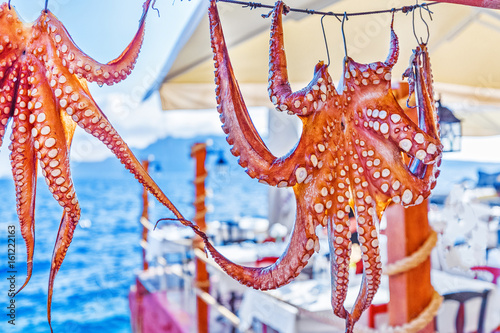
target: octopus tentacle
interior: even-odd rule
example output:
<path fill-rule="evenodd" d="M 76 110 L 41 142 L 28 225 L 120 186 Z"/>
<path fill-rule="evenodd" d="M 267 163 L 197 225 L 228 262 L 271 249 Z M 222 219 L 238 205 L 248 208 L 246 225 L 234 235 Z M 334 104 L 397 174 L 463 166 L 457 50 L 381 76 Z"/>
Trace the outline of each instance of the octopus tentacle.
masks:
<path fill-rule="evenodd" d="M 412 132 L 407 129 L 414 125 L 413 121 L 406 115 L 402 109 L 389 106 L 378 103 L 372 108 L 368 108 L 364 119 L 360 119 L 363 123 L 365 128 L 381 133 L 388 139 L 392 141 L 398 145 L 400 150 L 410 156 L 420 160 L 426 164 L 434 163 L 436 157 L 440 155 L 439 140 L 418 127 Z"/>
<path fill-rule="evenodd" d="M 278 111 L 285 111 L 290 114 L 295 114 L 305 116 L 318 109 L 318 101 L 325 102 L 328 95 L 336 95 L 337 93 L 332 84 L 332 80 L 327 70 L 327 65 L 320 62 L 316 65 L 313 78 L 309 84 L 304 88 L 296 92 L 292 92 L 288 79 L 286 56 L 284 50 L 284 41 L 282 23 L 282 13 L 286 13 L 286 7 L 282 1 L 277 1 L 273 12 L 270 36 L 269 65 L 269 84 L 268 91 L 270 99 Z"/>
<path fill-rule="evenodd" d="M 29 99 L 28 93 L 29 87 L 27 72 L 27 66 L 24 64 L 19 73 L 17 64 L 11 68 L 12 72 L 11 75 L 15 75 L 20 74 L 17 81 L 19 85 L 14 89 L 17 93 L 16 99 L 16 105 L 14 113 L 15 116 L 12 127 L 11 143 L 10 147 L 11 153 L 10 157 L 15 186 L 17 211 L 21 229 L 21 234 L 26 244 L 27 256 L 27 275 L 25 281 L 16 293 L 20 292 L 27 284 L 32 276 L 35 234 L 35 205 L 36 183 L 37 170 L 35 152 L 33 146 L 33 140 L 31 134 L 32 130 L 32 126 L 29 121 L 30 112 L 27 107 Z"/>
<path fill-rule="evenodd" d="M 427 47 L 425 44 L 421 44 L 416 49 L 413 55 L 413 60 L 410 64 L 410 68 L 405 73 L 409 80 L 410 84 L 416 86 L 411 88 L 411 91 L 415 93 L 419 122 L 419 127 L 427 133 L 433 140 L 438 142 L 436 145 L 438 154 L 434 164 L 430 166 L 423 166 L 417 160 L 413 159 L 409 162 L 409 167 L 413 173 L 430 182 L 431 188 L 434 188 L 439 171 L 438 168 L 441 162 L 442 145 L 439 143 L 439 125 L 437 117 L 436 104 L 434 100 L 434 93 L 432 83 L 432 75 Z"/>
<path fill-rule="evenodd" d="M 360 197 L 357 195 L 355 198 L 355 203 L 357 210 L 358 234 L 358 238 L 362 255 L 363 267 L 363 277 L 361 285 L 361 289 L 354 305 L 351 311 L 351 319 L 354 324 L 357 321 L 363 312 L 369 307 L 380 284 L 382 272 L 380 267 L 382 267 L 379 248 L 379 244 L 375 222 L 377 219 L 377 212 L 374 204 L 368 195 Z M 359 190 L 355 193 L 362 191 L 361 186 L 358 186 Z M 364 211 L 360 211 L 359 207 L 364 207 Z"/>
<path fill-rule="evenodd" d="M 0 82 L 6 75 L 7 71 L 23 53 L 22 45 L 26 40 L 28 36 L 26 29 L 24 29 L 23 24 L 19 19 L 16 13 L 13 9 L 9 9 L 7 2 L 0 5 L 0 53 L 1 57 L 0 66 Z M 15 33 L 8 33 L 12 31 Z"/>
<path fill-rule="evenodd" d="M 417 99 L 417 105 L 419 116 L 419 127 L 435 140 L 438 140 L 439 136 L 439 125 L 437 117 L 436 104 L 434 100 L 434 93 L 432 83 L 432 74 L 430 66 L 430 61 L 426 45 L 422 43 L 417 49 L 417 55 L 418 55 L 415 72 L 418 82 L 416 89 Z"/>
<path fill-rule="evenodd" d="M 78 48 L 65 28 L 57 18 L 49 11 L 45 14 L 47 15 L 40 20 L 43 29 L 46 29 L 57 48 L 57 55 L 62 59 L 62 63 L 71 73 L 84 78 L 90 82 L 96 82 L 100 85 L 105 83 L 109 85 L 122 81 L 129 75 L 134 67 L 137 58 L 143 41 L 145 26 L 145 22 L 151 0 L 147 0 L 143 6 L 143 14 L 140 20 L 139 28 L 132 41 L 122 53 L 119 57 L 105 64 L 100 63 L 94 60 Z"/>
<path fill-rule="evenodd" d="M 9 119 L 13 114 L 15 102 L 15 97 L 17 89 L 17 85 L 16 81 L 18 77 L 18 65 L 16 64 L 8 69 L 6 76 L 7 79 L 3 84 L 0 91 L 0 147 L 2 146 L 3 140 L 8 122 Z"/>
<path fill-rule="evenodd" d="M 390 46 L 389 53 L 384 63 L 385 66 L 389 67 L 393 67 L 396 63 L 398 59 L 399 55 L 399 41 L 393 27 L 394 20 L 394 16 L 393 16 L 391 21 L 391 25 L 390 27 L 391 31 L 390 42 Z"/>
<path fill-rule="evenodd" d="M 54 92 L 58 108 L 64 113 L 71 117 L 72 121 L 82 128 L 88 133 L 93 135 L 106 145 L 125 166 L 139 181 L 143 185 L 163 204 L 172 211 L 182 224 L 195 229 L 195 232 L 199 232 L 198 228 L 184 218 L 182 215 L 143 168 L 128 146 L 114 128 L 92 98 L 88 89 L 84 81 L 72 78 L 66 69 L 53 71 L 50 80 L 50 85 Z"/>
<path fill-rule="evenodd" d="M 356 151 L 360 157 L 359 164 L 365 171 L 366 181 L 371 200 L 377 203 L 377 210 L 383 212 L 391 199 L 394 203 L 400 203 L 405 206 L 417 204 L 421 203 L 430 193 L 430 187 L 428 183 L 428 179 L 421 179 L 411 173 L 402 157 L 397 151 L 395 144 L 390 141 L 382 141 L 372 136 L 359 136 L 358 140 L 363 143 L 363 149 L 357 148 Z M 377 155 L 376 152 L 387 152 L 383 154 Z"/>
<path fill-rule="evenodd" d="M 229 276 L 243 284 L 253 288 L 262 290 L 275 289 L 288 283 L 300 274 L 301 270 L 306 266 L 309 259 L 315 251 L 319 251 L 319 241 L 315 233 L 315 227 L 320 224 L 317 219 L 313 217 L 317 214 L 307 201 L 297 198 L 297 214 L 295 224 L 288 247 L 275 263 L 269 266 L 260 268 L 242 266 L 232 262 L 220 254 L 210 243 L 206 243 L 206 246 L 217 263 Z M 297 191 L 296 186 L 293 191 Z"/>
<path fill-rule="evenodd" d="M 54 112 L 46 112 L 46 110 L 54 110 L 58 109 L 52 96 L 51 89 L 47 80 L 40 69 L 42 66 L 34 56 L 28 55 L 28 62 L 31 76 L 27 79 L 31 82 L 33 88 L 31 94 L 32 99 L 28 104 L 28 108 L 32 111 L 29 122 L 33 124 L 32 135 L 34 139 L 34 146 L 42 169 L 42 173 L 53 196 L 64 209 L 63 217 L 61 222 L 53 251 L 48 290 L 47 313 L 49 325 L 51 321 L 51 306 L 54 280 L 64 260 L 80 217 L 80 208 L 71 177 L 69 162 L 69 149 L 66 143 L 67 141 L 66 132 L 58 114 Z"/>
<path fill-rule="evenodd" d="M 235 156 L 239 156 L 239 164 L 247 168 L 247 172 L 252 178 L 256 178 L 271 185 L 286 186 L 292 186 L 297 182 L 296 173 L 298 161 L 296 156 L 293 152 L 288 156 L 281 158 L 275 157 L 268 149 L 257 132 L 251 120 L 244 102 L 230 62 L 215 1 L 212 0 L 209 9 L 209 15 L 211 30 L 211 38 L 216 70 L 216 94 L 218 109 L 225 133 L 228 134 L 227 139 L 228 143 L 233 146 L 231 151 Z"/>
<path fill-rule="evenodd" d="M 349 276 L 349 262 L 345 259 L 350 257 L 351 251 L 351 242 L 350 238 L 348 213 L 346 213 L 342 207 L 337 207 L 336 212 L 337 217 L 328 224 L 328 238 L 330 247 L 331 281 L 332 288 L 331 293 L 331 301 L 334 314 L 341 318 L 347 318 L 348 313 L 344 306 L 345 299 L 347 295 Z M 339 214 L 342 218 L 338 218 Z"/>

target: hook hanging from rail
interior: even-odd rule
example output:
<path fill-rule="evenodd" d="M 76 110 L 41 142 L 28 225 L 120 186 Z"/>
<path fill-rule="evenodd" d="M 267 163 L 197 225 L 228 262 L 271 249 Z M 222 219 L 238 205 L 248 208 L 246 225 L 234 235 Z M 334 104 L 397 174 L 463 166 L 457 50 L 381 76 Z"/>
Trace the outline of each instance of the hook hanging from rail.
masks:
<path fill-rule="evenodd" d="M 321 23 L 322 30 L 324 39 L 327 56 L 328 61 L 327 65 L 329 68 L 330 64 L 330 57 L 328 45 L 326 34 L 324 26 L 323 20 L 326 15 L 326 14 L 322 16 L 320 21 Z"/>
<path fill-rule="evenodd" d="M 427 44 L 429 40 L 430 36 L 430 31 L 428 23 L 427 23 L 423 17 L 422 12 L 423 9 L 427 11 L 431 20 L 432 20 L 432 13 L 429 9 L 427 4 L 426 3 L 420 4 L 419 5 L 418 0 L 416 0 L 416 3 L 414 7 L 413 5 L 412 12 L 412 21 L 413 33 L 415 37 L 418 44 Z M 419 41 L 418 37 L 416 33 L 415 22 L 415 12 L 417 7 L 419 10 L 419 14 L 422 21 L 425 25 L 426 26 L 427 36 L 425 43 L 424 42 L 422 37 L 421 36 Z"/>
<path fill-rule="evenodd" d="M 347 51 L 347 46 L 345 34 L 344 27 L 345 21 L 348 20 L 347 14 L 348 13 L 344 12 L 344 15 L 342 20 L 341 29 L 343 41 L 344 47 L 345 61 L 347 61 L 348 54 Z"/>

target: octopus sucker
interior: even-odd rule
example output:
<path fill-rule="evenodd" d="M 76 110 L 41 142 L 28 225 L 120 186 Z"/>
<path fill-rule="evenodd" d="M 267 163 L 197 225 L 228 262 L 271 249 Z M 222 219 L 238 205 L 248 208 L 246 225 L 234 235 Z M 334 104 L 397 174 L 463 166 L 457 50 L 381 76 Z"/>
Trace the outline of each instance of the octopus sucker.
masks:
<path fill-rule="evenodd" d="M 315 67 L 313 78 L 305 88 L 295 92 L 291 90 L 288 78 L 281 16 L 287 12 L 287 8 L 282 1 L 277 1 L 271 19 L 268 84 L 267 93 L 278 111 L 299 116 L 303 124 L 302 134 L 297 145 L 285 157 L 277 158 L 270 153 L 260 138 L 252 123 L 232 69 L 215 0 L 211 0 L 209 11 L 210 28 L 217 86 L 216 99 L 228 142 L 251 177 L 266 181 L 270 186 L 293 187 L 297 203 L 297 215 L 289 246 L 276 263 L 265 269 L 250 268 L 237 265 L 222 257 L 210 243 L 205 243 L 217 263 L 232 277 L 244 284 L 259 289 L 279 286 L 292 280 L 303 265 L 296 264 L 308 260 L 317 236 L 313 234 L 317 225 L 328 225 L 332 282 L 332 306 L 334 314 L 346 320 L 346 332 L 351 332 L 362 313 L 369 307 L 380 283 L 381 272 L 380 255 L 376 225 L 390 202 L 395 202 L 407 206 L 422 203 L 435 184 L 442 151 L 433 99 L 430 65 L 425 45 L 419 45 L 410 61 L 410 67 L 405 74 L 409 79 L 411 93 L 416 95 L 419 121 L 416 125 L 399 105 L 391 90 L 392 68 L 399 58 L 399 42 L 391 22 L 389 52 L 385 61 L 363 65 L 346 56 L 339 90 L 335 89 L 326 64 L 320 61 Z M 349 263 L 351 248 L 348 215 L 350 211 L 355 212 L 364 269 L 361 288 L 353 308 L 349 313 L 344 306 L 349 280 Z M 404 160 L 403 155 L 410 156 L 410 163 Z"/>

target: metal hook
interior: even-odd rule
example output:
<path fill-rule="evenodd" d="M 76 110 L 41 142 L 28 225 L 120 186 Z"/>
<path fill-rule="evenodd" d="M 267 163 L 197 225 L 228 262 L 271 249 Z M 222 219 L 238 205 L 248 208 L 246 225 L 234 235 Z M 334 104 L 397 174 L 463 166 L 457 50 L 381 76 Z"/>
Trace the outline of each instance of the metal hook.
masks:
<path fill-rule="evenodd" d="M 11 9 L 11 0 L 8 1 L 8 7 L 10 11 Z"/>
<path fill-rule="evenodd" d="M 419 12 L 421 20 L 423 21 L 426 27 L 427 33 L 427 38 L 425 44 L 427 44 L 429 40 L 430 36 L 430 31 L 429 26 L 425 20 L 422 15 L 422 10 L 424 6 L 427 6 L 426 10 L 428 11 L 430 19 L 432 20 L 431 12 L 428 8 L 428 5 L 424 3 L 419 7 Z M 422 43 L 423 41 L 421 37 Z"/>
<path fill-rule="evenodd" d="M 412 17 L 413 33 L 415 37 L 418 44 L 423 44 L 427 44 L 429 40 L 430 36 L 430 31 L 429 27 L 422 14 L 422 9 L 425 9 L 429 14 L 430 19 L 432 20 L 432 15 L 431 17 L 432 12 L 429 9 L 427 4 L 423 3 L 422 5 L 418 4 L 418 0 L 416 0 L 416 4 L 413 7 L 412 13 Z M 420 42 L 419 40 L 416 33 L 415 22 L 415 11 L 418 6 L 419 10 L 419 14 L 422 21 L 425 25 L 426 27 L 427 35 L 426 42 L 424 43 L 423 38 L 420 38 Z M 425 5 L 428 8 L 424 8 Z"/>
<path fill-rule="evenodd" d="M 418 0 L 416 0 L 416 5 L 413 7 L 412 12 L 412 24 L 414 37 L 416 38 L 417 44 L 420 44 L 418 37 L 416 33 L 415 22 L 415 10 L 417 5 L 418 7 Z"/>
<path fill-rule="evenodd" d="M 347 61 L 348 54 L 347 53 L 346 36 L 345 38 L 344 25 L 346 20 L 348 20 L 347 14 L 345 11 L 344 14 L 342 21 L 341 28 L 343 40 L 344 46 L 345 60 Z"/>
<path fill-rule="evenodd" d="M 153 0 L 151 7 L 151 8 L 157 12 L 158 16 L 159 18 L 160 16 L 160 12 L 158 8 L 156 6 L 155 8 L 156 2 L 156 0 Z"/>
<path fill-rule="evenodd" d="M 330 56 L 329 51 L 326 34 L 323 21 L 324 17 L 328 14 L 324 14 L 321 18 L 321 25 L 324 39 L 326 50 L 328 62 L 328 68 L 330 65 Z"/>
<path fill-rule="evenodd" d="M 45 7 L 44 10 L 46 14 L 48 11 L 48 0 L 45 0 Z"/>

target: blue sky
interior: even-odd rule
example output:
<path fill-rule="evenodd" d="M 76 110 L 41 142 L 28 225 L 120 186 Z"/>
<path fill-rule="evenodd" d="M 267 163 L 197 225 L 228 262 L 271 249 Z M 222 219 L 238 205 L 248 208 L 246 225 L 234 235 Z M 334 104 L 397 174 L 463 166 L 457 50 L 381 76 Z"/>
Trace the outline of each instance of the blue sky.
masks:
<path fill-rule="evenodd" d="M 157 78 L 170 50 L 175 43 L 183 26 L 187 23 L 190 15 L 200 0 L 185 1 L 174 1 L 157 1 L 155 6 L 160 12 L 160 18 L 156 11 L 150 9 L 146 23 L 146 31 L 142 49 L 133 72 L 126 80 L 114 85 L 100 87 L 93 83 L 89 84 L 93 97 L 118 131 L 131 147 L 142 148 L 162 137 L 169 135 L 180 136 L 189 136 L 195 134 L 222 134 L 218 114 L 208 111 L 196 111 L 189 115 L 190 123 L 183 112 L 161 112 L 159 97 L 157 93 L 144 103 L 141 102 L 143 95 Z M 142 12 L 143 0 L 49 0 L 49 9 L 63 22 L 76 44 L 85 52 L 96 60 L 105 63 L 119 56 L 135 35 Z M 112 155 L 104 145 L 82 130 L 78 129 L 74 139 L 72 150 L 72 160 L 99 160 Z M 44 7 L 44 0 L 12 0 L 12 4 L 25 22 L 35 21 Z M 9 132 L 7 133 L 4 144 L 0 151 L 0 177 L 10 175 L 10 165 L 8 159 Z M 198 125 L 192 122 L 193 118 L 204 123 L 203 133 Z"/>

